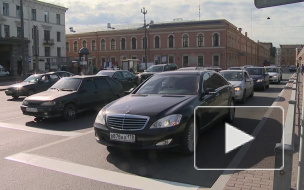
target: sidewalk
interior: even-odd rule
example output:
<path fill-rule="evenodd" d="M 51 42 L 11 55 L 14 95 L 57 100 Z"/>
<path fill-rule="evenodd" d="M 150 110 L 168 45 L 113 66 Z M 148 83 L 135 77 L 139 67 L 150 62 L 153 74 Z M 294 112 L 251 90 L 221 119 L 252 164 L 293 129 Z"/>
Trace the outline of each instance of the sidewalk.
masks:
<path fill-rule="evenodd" d="M 272 130 L 276 127 L 281 127 L 276 121 L 282 121 L 282 115 L 278 110 L 274 111 L 269 115 L 255 139 L 262 139 L 254 141 L 241 160 L 238 164 L 240 168 L 246 168 L 243 166 L 250 165 L 253 170 L 227 171 L 222 174 L 211 189 L 218 190 L 222 189 L 227 190 L 273 190 L 273 183 L 274 171 L 268 170 L 254 170 L 258 168 L 269 168 L 274 167 L 275 160 L 274 153 L 269 153 L 269 149 L 275 148 L 275 143 L 269 143 L 266 139 L 274 139 L 273 142 L 281 140 L 281 134 L 274 134 Z M 297 101 L 296 109 L 295 130 L 295 152 L 293 156 L 293 161 L 292 180 L 291 189 L 295 190 L 297 178 L 299 141 L 299 129 L 302 122 L 301 117 L 302 106 L 303 86 L 302 82 L 303 80 L 303 76 L 299 74 L 298 93 L 296 97 Z M 284 122 L 286 117 L 293 84 L 292 82 L 288 82 L 273 104 L 272 106 L 281 106 L 284 110 Z M 255 156 L 253 157 L 253 152 Z"/>

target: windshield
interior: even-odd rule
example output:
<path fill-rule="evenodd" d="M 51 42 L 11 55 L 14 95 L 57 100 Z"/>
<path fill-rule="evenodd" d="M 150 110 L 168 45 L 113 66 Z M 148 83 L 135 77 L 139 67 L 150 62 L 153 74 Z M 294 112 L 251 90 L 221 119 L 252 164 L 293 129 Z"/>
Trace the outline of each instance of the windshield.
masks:
<path fill-rule="evenodd" d="M 40 80 L 40 75 L 32 75 L 30 76 L 23 81 L 26 82 L 34 83 L 38 82 L 39 78 Z"/>
<path fill-rule="evenodd" d="M 162 72 L 164 67 L 159 65 L 155 65 L 151 66 L 150 68 L 148 68 L 146 72 Z"/>
<path fill-rule="evenodd" d="M 110 77 L 112 77 L 113 76 L 115 72 L 99 71 L 96 75 L 106 75 Z"/>
<path fill-rule="evenodd" d="M 266 71 L 269 72 L 278 72 L 278 69 L 276 68 L 266 68 Z"/>
<path fill-rule="evenodd" d="M 64 77 L 66 78 L 62 78 L 51 87 L 50 89 L 62 90 L 66 91 L 64 90 L 73 91 L 77 91 L 81 83 L 82 79 L 76 78 L 70 78 Z"/>
<path fill-rule="evenodd" d="M 222 72 L 220 73 L 226 80 L 231 81 L 243 81 L 243 73 L 241 72 Z"/>
<path fill-rule="evenodd" d="M 252 75 L 262 75 L 263 73 L 263 68 L 248 68 L 246 69 L 249 74 Z"/>
<path fill-rule="evenodd" d="M 184 75 L 178 74 L 180 75 L 158 75 L 154 76 L 145 83 L 136 93 L 137 94 L 165 94 L 184 95 L 193 95 L 197 94 L 198 81 L 198 77 L 195 75 Z"/>

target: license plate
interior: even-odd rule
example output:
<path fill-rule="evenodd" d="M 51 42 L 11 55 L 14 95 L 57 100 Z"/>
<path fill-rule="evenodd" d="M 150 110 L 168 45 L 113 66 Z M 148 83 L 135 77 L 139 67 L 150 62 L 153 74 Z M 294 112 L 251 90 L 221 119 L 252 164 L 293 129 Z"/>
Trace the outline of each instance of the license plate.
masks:
<path fill-rule="evenodd" d="M 37 108 L 26 108 L 26 111 L 29 112 L 38 112 Z"/>
<path fill-rule="evenodd" d="M 135 135 L 133 134 L 124 134 L 114 133 L 110 133 L 110 140 L 116 141 L 129 142 L 135 142 Z"/>

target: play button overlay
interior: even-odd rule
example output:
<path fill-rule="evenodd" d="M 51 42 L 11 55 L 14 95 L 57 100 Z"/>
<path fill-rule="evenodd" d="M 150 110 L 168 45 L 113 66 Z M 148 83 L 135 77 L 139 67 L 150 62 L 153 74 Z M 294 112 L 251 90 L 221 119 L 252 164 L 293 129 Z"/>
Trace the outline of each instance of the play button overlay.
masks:
<path fill-rule="evenodd" d="M 195 142 L 193 166 L 196 170 L 205 170 L 210 172 L 210 170 L 260 170 L 279 170 L 283 168 L 283 154 L 274 151 L 277 144 L 281 142 L 283 138 L 284 114 L 283 108 L 278 106 L 232 106 L 199 106 L 194 109 L 195 135 L 198 129 L 198 138 L 194 135 Z M 235 111 L 235 117 L 232 122 L 226 122 L 231 120 L 228 114 L 232 107 Z M 211 104 L 216 104 L 214 100 Z"/>
<path fill-rule="evenodd" d="M 255 139 L 254 138 L 254 137 L 234 127 L 227 123 L 225 123 L 225 152 L 226 154 L 235 149 Z"/>

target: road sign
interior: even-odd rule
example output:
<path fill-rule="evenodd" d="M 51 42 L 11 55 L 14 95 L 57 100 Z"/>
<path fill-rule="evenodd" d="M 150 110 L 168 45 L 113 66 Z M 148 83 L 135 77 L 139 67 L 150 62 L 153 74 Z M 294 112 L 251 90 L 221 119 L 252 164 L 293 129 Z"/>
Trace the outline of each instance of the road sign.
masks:
<path fill-rule="evenodd" d="M 302 60 L 302 57 L 299 57 L 299 60 Z"/>

